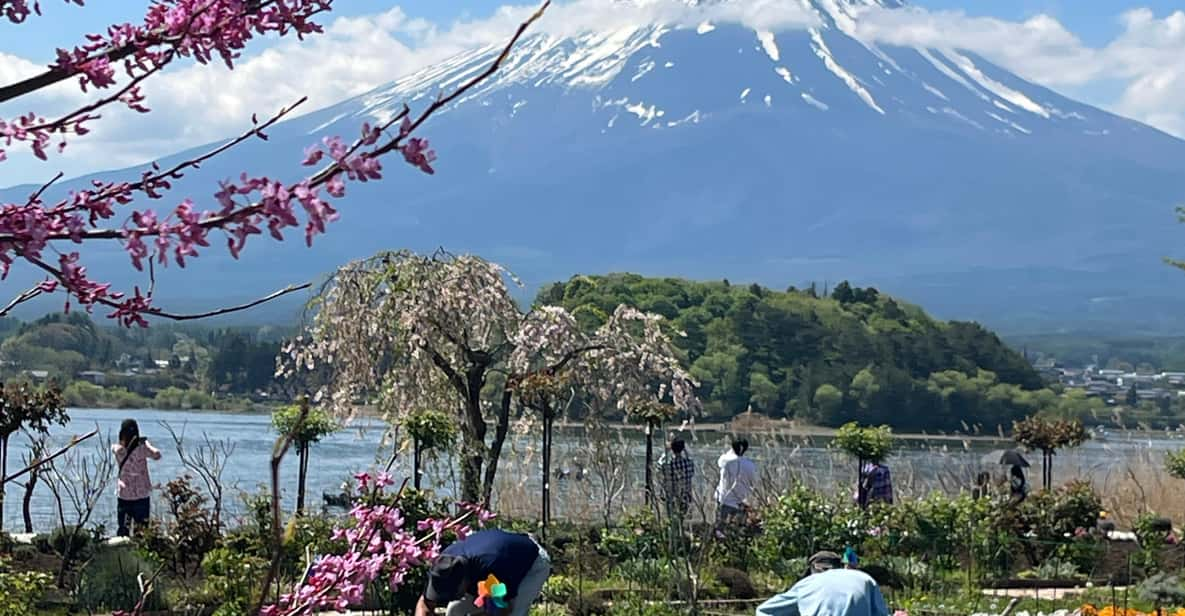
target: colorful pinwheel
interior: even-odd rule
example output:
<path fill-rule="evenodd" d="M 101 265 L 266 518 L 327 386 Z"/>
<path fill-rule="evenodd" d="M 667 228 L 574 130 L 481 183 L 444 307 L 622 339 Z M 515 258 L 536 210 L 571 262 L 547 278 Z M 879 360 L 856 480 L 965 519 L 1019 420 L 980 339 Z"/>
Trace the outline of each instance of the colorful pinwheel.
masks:
<path fill-rule="evenodd" d="M 477 597 L 474 602 L 477 607 L 484 608 L 489 614 L 495 614 L 498 610 L 505 609 L 508 604 L 506 600 L 507 589 L 505 584 L 500 582 L 492 573 L 485 580 L 478 583 L 478 588 Z"/>

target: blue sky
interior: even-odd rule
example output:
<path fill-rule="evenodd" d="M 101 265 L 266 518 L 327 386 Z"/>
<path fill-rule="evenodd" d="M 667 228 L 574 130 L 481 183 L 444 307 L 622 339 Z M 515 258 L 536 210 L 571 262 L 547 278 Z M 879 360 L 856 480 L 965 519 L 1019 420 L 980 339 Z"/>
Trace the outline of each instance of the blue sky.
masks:
<path fill-rule="evenodd" d="M 85 142 L 53 160 L 68 176 L 108 168 L 131 165 L 238 132 L 253 112 L 265 115 L 302 95 L 310 96 L 309 110 L 358 94 L 471 47 L 503 40 L 516 21 L 498 13 L 507 0 L 336 0 L 334 14 L 322 20 L 330 31 L 300 45 L 290 40 L 256 40 L 232 74 L 219 68 L 177 67 L 148 83 L 149 102 L 154 112 L 148 121 L 125 112 L 110 112 Z M 910 0 L 912 10 L 873 12 L 860 19 L 861 34 L 878 43 L 969 49 L 1027 78 L 1075 98 L 1185 137 L 1185 4 L 1180 0 Z M 41 0 L 45 15 L 18 27 L 0 20 L 0 84 L 32 74 L 52 58 L 55 47 L 71 46 L 107 24 L 138 20 L 148 0 L 90 0 L 81 8 L 59 0 Z M 41 98 L 0 107 L 0 119 L 35 109 L 47 116 L 78 105 L 81 95 L 73 85 L 45 93 Z M 0 186 L 43 180 L 46 165 L 13 150 L 0 168 Z M 618 0 L 556 0 L 574 7 L 567 16 L 590 14 L 582 28 L 604 27 L 605 4 Z M 762 6 L 760 14 L 799 7 L 798 0 L 729 0 Z M 554 9 L 537 27 L 566 27 Z M 522 8 L 535 0 L 508 0 Z M 677 0 L 637 0 L 654 3 Z"/>
<path fill-rule="evenodd" d="M 1121 32 L 1118 16 L 1126 10 L 1145 7 L 1160 15 L 1166 15 L 1185 6 L 1180 0 L 909 0 L 915 6 L 941 10 L 961 10 L 970 15 L 994 16 L 1010 20 L 1023 20 L 1039 14 L 1047 14 L 1057 19 L 1089 45 L 1101 46 Z M 51 19 L 55 25 L 55 40 L 47 41 L 41 28 L 16 27 L 0 22 L 0 51 L 28 58 L 45 57 L 56 46 L 64 46 L 93 30 L 94 23 L 114 23 L 133 20 L 142 12 L 144 3 L 131 0 L 93 0 L 83 9 L 57 0 L 42 0 L 44 19 Z M 399 2 L 392 0 L 337 0 L 334 15 L 361 15 L 379 12 L 400 5 L 409 15 L 426 19 L 438 24 L 446 25 L 460 19 L 488 16 L 506 2 L 498 0 L 424 0 L 417 2 Z"/>

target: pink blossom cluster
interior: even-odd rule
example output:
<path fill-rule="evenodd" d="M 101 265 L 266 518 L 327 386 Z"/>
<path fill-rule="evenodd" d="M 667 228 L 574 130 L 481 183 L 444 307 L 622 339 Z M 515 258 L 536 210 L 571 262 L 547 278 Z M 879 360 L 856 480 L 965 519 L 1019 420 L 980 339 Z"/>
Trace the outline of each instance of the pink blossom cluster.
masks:
<path fill-rule="evenodd" d="M 22 23 L 31 14 L 41 15 L 40 5 L 38 0 L 34 0 L 31 8 L 27 0 L 0 0 L 0 14 L 3 14 L 11 23 Z M 73 3 L 80 6 L 84 4 L 83 0 L 64 0 L 68 3 Z"/>
<path fill-rule="evenodd" d="M 70 197 L 48 208 L 37 198 L 23 204 L 14 203 L 0 204 L 0 277 L 7 276 L 11 264 L 20 257 L 37 262 L 52 240 L 82 242 L 87 239 L 121 239 L 135 269 L 143 271 L 145 260 L 152 259 L 164 267 L 172 260 L 184 268 L 187 259 L 199 256 L 199 248 L 210 247 L 210 232 L 220 230 L 225 234 L 228 251 L 237 258 L 252 235 L 260 235 L 265 227 L 274 239 L 284 240 L 283 230 L 300 225 L 299 211 L 303 211 L 305 240 L 311 246 L 314 236 L 324 233 L 328 224 L 339 218 L 339 213 L 326 199 L 345 197 L 347 180 L 363 182 L 382 179 L 382 164 L 375 150 L 359 151 L 364 146 L 375 145 L 383 130 L 366 124 L 361 137 L 349 146 L 339 137 L 329 137 L 305 151 L 304 165 L 315 165 L 327 156 L 333 162 L 319 173 L 290 185 L 265 176 L 241 175 L 238 181 L 223 181 L 214 196 L 220 209 L 199 211 L 191 199 L 184 199 L 172 211 L 162 215 L 151 209 L 132 211 L 121 229 L 107 231 L 94 228 L 98 222 L 115 218 L 117 206 L 131 203 L 137 191 L 151 198 L 160 198 L 171 186 L 166 174 L 148 170 L 137 183 L 94 183 L 95 190 L 73 192 Z M 63 269 L 68 261 L 72 269 L 53 272 L 58 282 L 88 310 L 97 302 L 116 308 L 110 316 L 126 324 L 147 325 L 142 315 L 152 311 L 151 296 L 136 291 L 131 298 L 109 291 L 109 285 L 95 283 L 86 277 L 86 268 L 77 265 L 78 252 L 62 256 Z M 426 140 L 414 139 L 398 148 L 415 143 L 415 152 L 403 156 L 430 174 L 434 153 L 426 148 Z M 401 135 L 409 126 L 405 120 Z"/>
<path fill-rule="evenodd" d="M 397 506 L 386 504 L 384 490 L 394 483 L 388 474 L 382 473 L 372 477 L 369 473 L 356 474 L 358 493 L 365 495 L 349 513 L 350 525 L 334 529 L 333 540 L 345 542 L 348 546 L 344 554 L 320 556 L 311 567 L 304 581 L 291 593 L 282 596 L 277 604 L 264 607 L 261 616 L 279 616 L 315 612 L 322 609 L 344 610 L 362 603 L 366 587 L 383 578 L 392 590 L 398 589 L 413 568 L 427 564 L 439 554 L 444 533 L 451 530 L 463 539 L 469 529 L 460 518 L 452 520 L 434 519 L 422 520 L 417 526 L 420 531 L 431 531 L 424 538 L 418 538 L 405 527 L 405 519 Z M 477 517 L 489 520 L 489 514 L 482 512 Z"/>
<path fill-rule="evenodd" d="M 450 94 L 440 96 L 413 120 L 408 109 L 377 126 L 363 125 L 362 136 L 350 145 L 333 136 L 306 151 L 305 166 L 329 159 L 324 167 L 302 180 L 292 184 L 245 172 L 238 179 L 222 182 L 214 197 L 220 207 L 201 211 L 189 198 L 170 208 L 138 208 L 116 214 L 141 196 L 158 200 L 172 187 L 171 181 L 250 137 L 268 138 L 262 131 L 293 110 L 294 105 L 221 147 L 163 171 L 155 164 L 136 181 L 93 183 L 93 189 L 77 190 L 55 203 L 41 199 L 56 177 L 23 202 L 0 203 L 0 279 L 6 278 L 13 263 L 21 259 L 47 275 L 40 288 L 19 295 L 0 314 L 40 292 L 63 291 L 90 311 L 96 303 L 115 309 L 109 316 L 126 325 L 148 325 L 144 317 L 193 318 L 210 315 L 173 315 L 154 306 L 151 272 L 146 293 L 137 288 L 130 296 L 90 278 L 76 251 L 60 251 L 58 242 L 119 241 L 138 270 L 148 264 L 176 262 L 181 267 L 211 244 L 210 232 L 222 230 L 229 252 L 237 258 L 251 236 L 267 232 L 281 240 L 285 229 L 303 224 L 307 244 L 339 216 L 327 199 L 344 197 L 346 181 L 365 182 L 382 178 L 381 156 L 395 152 L 423 172 L 433 174 L 436 155 L 425 139 L 410 135 L 431 115 L 496 71 L 528 26 L 542 14 L 542 8 L 520 26 L 488 70 L 463 83 Z M 52 148 L 65 149 L 67 135 L 84 136 L 103 107 L 117 102 L 139 112 L 149 112 L 140 84 L 178 58 L 190 58 L 204 64 L 218 58 L 230 69 L 250 40 L 269 34 L 302 36 L 323 31 L 313 18 L 332 9 L 333 0 L 155 0 L 140 24 L 117 23 L 72 49 L 58 49 L 56 61 L 40 74 L 0 88 L 0 105 L 75 77 L 83 91 L 93 91 L 96 99 L 55 119 L 34 112 L 0 122 L 0 163 L 14 144 L 28 144 L 36 157 L 46 160 Z M 37 0 L 0 0 L 0 14 L 15 24 L 41 10 Z M 401 120 L 397 135 L 386 135 L 388 129 Z M 221 313 L 250 308 L 253 303 L 216 312 Z M 291 287 L 261 300 L 266 301 L 299 287 Z M 64 0 L 81 6 L 85 0 Z"/>
<path fill-rule="evenodd" d="M 87 34 L 87 42 L 70 50 L 58 49 L 56 61 L 48 68 L 56 78 L 77 76 L 83 93 L 89 88 L 104 89 L 117 85 L 117 68 L 121 65 L 130 81 L 113 95 L 101 99 L 79 111 L 52 121 L 29 114 L 10 122 L 0 121 L 0 134 L 9 148 L 14 141 L 28 142 L 38 158 L 46 158 L 45 147 L 55 134 L 60 137 L 59 150 L 66 148 L 66 134 L 84 135 L 87 130 L 83 123 L 100 117 L 90 112 L 117 100 L 137 112 L 149 111 L 138 83 L 179 57 L 190 57 L 203 64 L 219 57 L 230 69 L 250 39 L 270 33 L 305 35 L 323 31 L 312 17 L 331 9 L 333 0 L 166 0 L 152 4 L 141 24 L 124 23 L 110 26 L 104 34 Z M 30 8 L 23 0 L 0 0 L 0 5 L 12 21 L 23 21 Z M 0 148 L 0 161 L 5 157 Z"/>

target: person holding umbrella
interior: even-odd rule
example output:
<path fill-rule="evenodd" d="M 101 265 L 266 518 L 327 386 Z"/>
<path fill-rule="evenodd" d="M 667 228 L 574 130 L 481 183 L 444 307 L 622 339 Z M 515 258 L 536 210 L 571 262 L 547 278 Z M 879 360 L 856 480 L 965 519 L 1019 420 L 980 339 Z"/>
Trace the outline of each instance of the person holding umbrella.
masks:
<path fill-rule="evenodd" d="M 1004 452 L 1000 459 L 1000 465 L 1010 466 L 1009 479 L 1009 486 L 1010 496 L 1014 503 L 1019 503 L 1025 500 L 1028 491 L 1027 482 L 1023 469 L 1030 466 L 1026 459 L 1016 449 L 1011 449 Z"/>

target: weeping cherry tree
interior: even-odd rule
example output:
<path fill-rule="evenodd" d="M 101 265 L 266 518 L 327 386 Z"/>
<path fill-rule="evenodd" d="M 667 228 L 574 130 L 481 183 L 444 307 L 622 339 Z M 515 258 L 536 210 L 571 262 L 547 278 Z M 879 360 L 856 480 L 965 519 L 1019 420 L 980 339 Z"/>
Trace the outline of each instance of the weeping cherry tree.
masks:
<path fill-rule="evenodd" d="M 637 396 L 634 384 L 641 382 L 672 392 L 677 405 L 694 400 L 693 383 L 679 367 L 669 340 L 658 325 L 661 318 L 621 306 L 596 332 L 584 333 L 569 313 L 558 307 L 541 307 L 524 314 L 511 295 L 507 281 L 518 282 L 501 266 L 470 255 L 452 255 L 442 251 L 427 257 L 403 251 L 386 252 L 343 266 L 327 281 L 313 302 L 306 334 L 288 343 L 280 375 L 327 366 L 331 373 L 315 394 L 319 402 L 340 416 L 352 416 L 359 401 L 372 401 L 395 423 L 408 410 L 424 408 L 452 409 L 457 415 L 461 436 L 461 498 L 467 501 L 489 504 L 518 386 L 539 375 L 580 374 L 587 394 L 604 398 L 616 397 L 622 406 Z"/>

